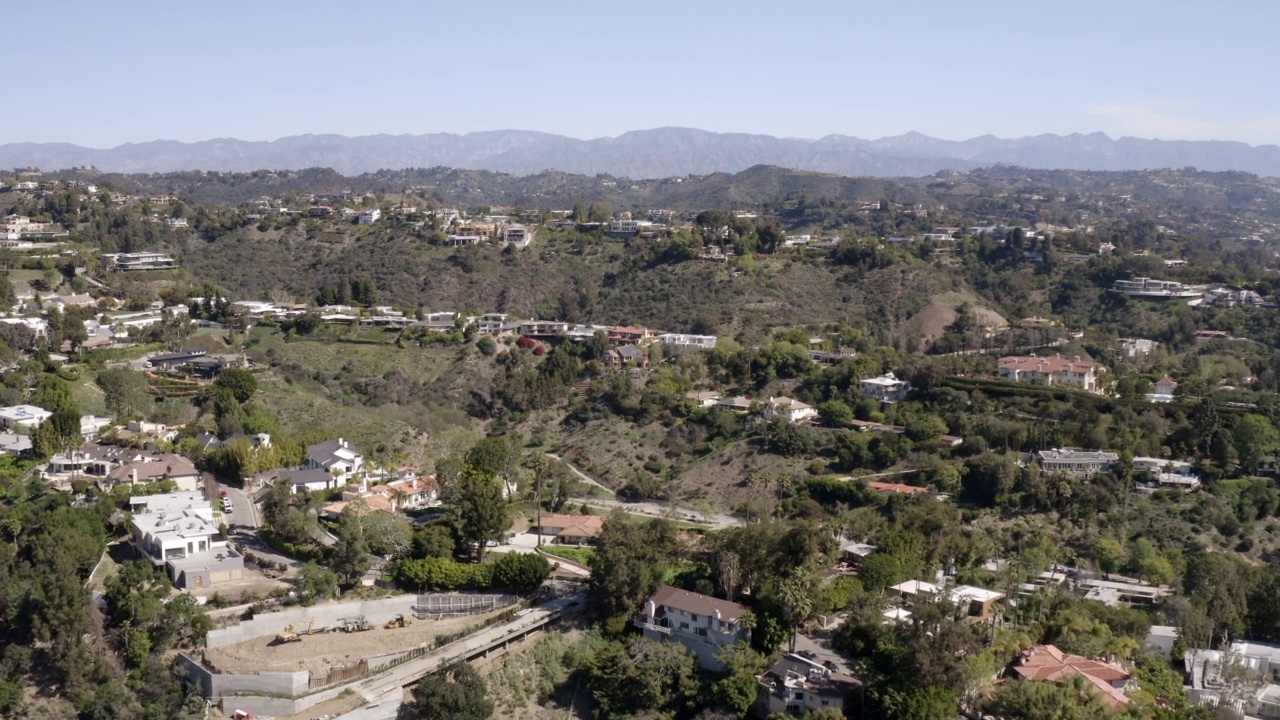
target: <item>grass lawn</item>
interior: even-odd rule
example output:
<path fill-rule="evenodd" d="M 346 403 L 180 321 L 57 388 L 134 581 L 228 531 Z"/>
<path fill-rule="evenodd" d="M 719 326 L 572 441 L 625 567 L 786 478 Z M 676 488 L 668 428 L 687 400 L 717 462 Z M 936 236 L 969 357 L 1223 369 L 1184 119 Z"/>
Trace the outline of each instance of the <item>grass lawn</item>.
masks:
<path fill-rule="evenodd" d="M 541 548 L 548 554 L 564 558 L 580 565 L 588 565 L 595 552 L 595 548 L 589 547 L 581 547 L 557 545 L 545 545 Z"/>

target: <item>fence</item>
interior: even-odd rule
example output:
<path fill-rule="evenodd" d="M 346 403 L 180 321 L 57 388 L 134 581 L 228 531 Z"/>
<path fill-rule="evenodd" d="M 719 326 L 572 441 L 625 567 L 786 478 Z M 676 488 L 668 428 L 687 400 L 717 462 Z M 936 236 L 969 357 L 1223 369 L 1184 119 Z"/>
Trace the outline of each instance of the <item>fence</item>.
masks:
<path fill-rule="evenodd" d="M 365 659 L 358 662 L 332 668 L 327 675 L 322 676 L 312 675 L 309 680 L 309 688 L 314 689 L 321 688 L 331 684 L 343 682 L 363 675 L 369 672 L 369 661 Z"/>
<path fill-rule="evenodd" d="M 413 608 L 413 613 L 416 619 L 438 619 L 476 614 L 487 612 L 515 604 L 519 599 L 513 595 L 467 594 L 423 594 L 418 596 Z"/>

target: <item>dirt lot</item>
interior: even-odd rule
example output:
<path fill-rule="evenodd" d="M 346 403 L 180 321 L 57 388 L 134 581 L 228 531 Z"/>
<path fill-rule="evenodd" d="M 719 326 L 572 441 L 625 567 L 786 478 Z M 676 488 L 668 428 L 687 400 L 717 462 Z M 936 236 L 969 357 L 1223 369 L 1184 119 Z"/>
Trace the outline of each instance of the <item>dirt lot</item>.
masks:
<path fill-rule="evenodd" d="M 429 643 L 438 635 L 456 632 L 478 624 L 488 617 L 500 614 L 503 609 L 489 613 L 437 621 L 431 620 L 416 621 L 410 628 L 386 629 L 379 625 L 368 631 L 351 633 L 329 632 L 305 636 L 301 641 L 280 645 L 274 644 L 274 636 L 206 650 L 206 659 L 223 672 L 250 672 L 308 670 L 316 674 L 327 674 L 331 668 L 355 663 L 362 659 L 391 653 Z"/>

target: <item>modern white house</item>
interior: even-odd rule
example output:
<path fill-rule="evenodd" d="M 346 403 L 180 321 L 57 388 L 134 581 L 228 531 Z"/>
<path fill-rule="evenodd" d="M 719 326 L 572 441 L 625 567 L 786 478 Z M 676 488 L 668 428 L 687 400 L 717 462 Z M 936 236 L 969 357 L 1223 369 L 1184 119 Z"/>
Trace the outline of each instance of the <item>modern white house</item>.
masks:
<path fill-rule="evenodd" d="M 222 538 L 212 506 L 199 492 L 181 492 L 131 498 L 131 540 L 135 550 L 165 572 L 178 588 L 200 588 L 240 578 L 243 573 L 243 558 Z"/>
<path fill-rule="evenodd" d="M 20 429 L 28 432 L 35 429 L 53 414 L 48 411 L 36 406 L 25 404 L 0 408 L 0 425 L 9 430 Z"/>
<path fill-rule="evenodd" d="M 715 348 L 718 339 L 717 336 L 671 333 L 659 334 L 657 340 L 662 346 L 664 351 L 671 353 L 680 353 L 690 351 L 694 352 L 707 351 Z"/>
<path fill-rule="evenodd" d="M 679 642 L 696 656 L 699 664 L 704 670 L 721 671 L 724 666 L 715 656 L 721 648 L 740 642 L 750 642 L 751 631 L 740 622 L 746 608 L 740 604 L 664 585 L 646 602 L 644 614 L 634 621 L 646 638 Z"/>
<path fill-rule="evenodd" d="M 137 252 L 135 253 L 123 253 L 104 255 L 110 267 L 114 270 L 119 272 L 164 269 L 170 269 L 176 267 L 176 261 L 171 257 L 163 253 L 153 252 Z"/>
<path fill-rule="evenodd" d="M 1233 662 L 1246 668 L 1259 677 L 1251 697 L 1244 699 L 1242 705 L 1236 707 L 1247 717 L 1273 719 L 1280 718 L 1280 667 L 1280 646 L 1258 642 L 1232 642 L 1229 647 L 1217 650 L 1189 649 L 1184 656 L 1186 674 L 1191 678 L 1187 692 L 1189 700 L 1211 708 L 1218 704 L 1230 690 L 1222 675 L 1224 662 Z"/>
<path fill-rule="evenodd" d="M 891 371 L 881 376 L 861 380 L 862 397 L 872 399 L 882 402 L 893 403 L 905 400 L 911 390 L 911 383 L 907 381 L 898 379 Z"/>
<path fill-rule="evenodd" d="M 502 237 L 502 242 L 504 246 L 513 246 L 518 249 L 522 249 L 528 246 L 534 239 L 535 231 L 523 225 L 510 225 L 504 231 Z"/>
<path fill-rule="evenodd" d="M 1194 471 L 1193 466 L 1190 462 L 1143 456 L 1135 456 L 1133 460 L 1133 467 L 1136 472 L 1144 474 L 1158 486 L 1193 491 L 1201 485 L 1201 479 Z"/>
<path fill-rule="evenodd" d="M 356 216 L 356 223 L 359 225 L 370 225 L 375 223 L 382 218 L 382 213 L 380 209 L 375 208 L 359 212 Z"/>
<path fill-rule="evenodd" d="M 1116 280 L 1111 289 L 1114 292 L 1133 297 L 1153 299 L 1168 299 L 1197 298 L 1204 295 L 1204 288 L 1197 286 L 1185 285 L 1179 282 L 1158 280 L 1144 277 L 1137 277 L 1130 280 Z"/>
<path fill-rule="evenodd" d="M 1117 462 L 1119 458 L 1117 453 L 1099 450 L 1080 450 L 1068 448 L 1038 451 L 1037 460 L 1043 471 L 1047 473 L 1058 473 L 1086 479 L 1097 473 L 1110 470 Z"/>

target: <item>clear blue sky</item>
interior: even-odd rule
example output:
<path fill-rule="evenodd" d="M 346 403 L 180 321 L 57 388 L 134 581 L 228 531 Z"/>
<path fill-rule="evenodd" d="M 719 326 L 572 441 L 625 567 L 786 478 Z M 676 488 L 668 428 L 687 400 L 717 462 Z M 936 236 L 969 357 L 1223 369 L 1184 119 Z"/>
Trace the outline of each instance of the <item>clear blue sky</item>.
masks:
<path fill-rule="evenodd" d="M 261 140 L 306 133 L 348 134 L 457 132 L 517 128 L 591 138 L 664 125 L 814 138 L 833 133 L 877 137 L 914 130 L 954 140 L 989 133 L 1007 137 L 1080 131 L 1170 139 L 1223 139 L 1280 144 L 1280 82 L 1273 35 L 1280 24 L 1280 4 L 1272 0 L 1125 0 L 1060 2 L 923 0 L 739 1 L 400 1 L 38 2 L 7 2 L 0 13 L 5 32 L 6 100 L 0 108 L 0 142 L 63 141 L 98 147 L 163 138 L 189 141 L 219 137 Z"/>

